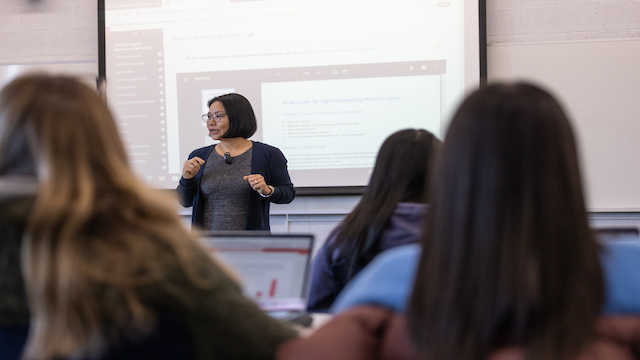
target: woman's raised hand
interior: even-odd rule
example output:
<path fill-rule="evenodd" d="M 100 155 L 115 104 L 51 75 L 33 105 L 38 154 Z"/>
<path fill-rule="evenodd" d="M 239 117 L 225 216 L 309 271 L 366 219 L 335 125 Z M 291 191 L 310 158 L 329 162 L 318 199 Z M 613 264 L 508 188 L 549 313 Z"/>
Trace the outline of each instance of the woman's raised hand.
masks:
<path fill-rule="evenodd" d="M 205 162 L 204 160 L 198 157 L 194 157 L 184 162 L 182 176 L 186 179 L 190 179 L 196 176 L 201 167 Z"/>

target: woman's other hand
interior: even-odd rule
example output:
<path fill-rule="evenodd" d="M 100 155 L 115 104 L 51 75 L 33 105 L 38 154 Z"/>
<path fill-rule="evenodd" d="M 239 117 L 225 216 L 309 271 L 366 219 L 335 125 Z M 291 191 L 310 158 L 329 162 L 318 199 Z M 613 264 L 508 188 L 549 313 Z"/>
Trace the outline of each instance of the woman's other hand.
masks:
<path fill-rule="evenodd" d="M 269 196 L 273 193 L 273 188 L 267 185 L 262 175 L 258 174 L 251 174 L 253 175 L 243 176 L 244 180 L 248 182 L 253 189 L 259 193 L 264 196 Z"/>

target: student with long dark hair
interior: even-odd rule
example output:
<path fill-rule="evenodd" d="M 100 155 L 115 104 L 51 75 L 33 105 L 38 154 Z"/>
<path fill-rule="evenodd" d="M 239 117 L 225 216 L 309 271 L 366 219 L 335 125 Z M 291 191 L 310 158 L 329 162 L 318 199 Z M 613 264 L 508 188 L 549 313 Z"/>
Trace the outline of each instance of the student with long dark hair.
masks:
<path fill-rule="evenodd" d="M 271 359 L 279 343 L 296 335 L 292 329 L 267 316 L 251 301 L 245 297 L 229 272 L 213 260 L 201 244 L 183 225 L 175 210 L 174 199 L 146 187 L 131 171 L 117 127 L 106 105 L 95 91 L 76 80 L 62 76 L 28 75 L 12 81 L 0 92 L 0 179 L 33 185 L 34 194 L 21 202 L 19 211 L 14 212 L 11 243 L 2 238 L 0 255 L 10 253 L 12 259 L 20 259 L 22 272 L 15 268 L 0 276 L 12 276 L 11 287 L 3 286 L 2 298 L 13 297 L 16 320 L 31 316 L 29 332 L 24 359 L 214 359 Z M 30 314 L 25 313 L 27 298 Z"/>
<path fill-rule="evenodd" d="M 435 187 L 432 215 L 422 244 L 423 248 L 407 315 L 411 336 L 423 359 L 485 359 L 494 351 L 504 346 L 526 346 L 529 359 L 573 359 L 594 339 L 595 323 L 603 303 L 603 284 L 596 243 L 589 227 L 583 196 L 576 145 L 569 121 L 556 101 L 546 92 L 529 85 L 496 85 L 470 96 L 458 111 L 450 126 Z"/>
<path fill-rule="evenodd" d="M 551 95 L 537 87 L 526 84 L 496 84 L 483 89 L 468 97 L 453 118 L 445 140 L 434 186 L 434 193 L 421 245 L 409 245 L 386 251 L 370 264 L 336 302 L 335 308 L 340 311 L 354 305 L 308 339 L 289 343 L 280 350 L 280 358 L 485 360 L 490 359 L 637 359 L 640 355 L 640 317 L 599 318 L 603 309 L 630 311 L 633 307 L 624 307 L 625 295 L 619 299 L 610 295 L 620 294 L 615 282 L 607 282 L 606 293 L 601 266 L 602 261 L 608 279 L 617 276 L 626 277 L 623 287 L 636 290 L 636 310 L 639 292 L 638 279 L 617 270 L 640 270 L 639 244 L 608 243 L 600 250 L 589 227 L 584 201 L 575 140 L 567 117 Z M 407 311 L 405 316 L 393 315 L 394 310 Z"/>
<path fill-rule="evenodd" d="M 406 129 L 397 132 L 388 137 L 381 146 L 369 183 L 359 203 L 349 215 L 334 229 L 316 257 L 314 263 L 314 269 L 308 308 L 312 311 L 327 311 L 336 297 L 353 276 L 373 259 L 378 253 L 393 247 L 417 242 L 422 229 L 422 221 L 427 210 L 429 178 L 441 141 L 428 131 L 419 129 Z"/>

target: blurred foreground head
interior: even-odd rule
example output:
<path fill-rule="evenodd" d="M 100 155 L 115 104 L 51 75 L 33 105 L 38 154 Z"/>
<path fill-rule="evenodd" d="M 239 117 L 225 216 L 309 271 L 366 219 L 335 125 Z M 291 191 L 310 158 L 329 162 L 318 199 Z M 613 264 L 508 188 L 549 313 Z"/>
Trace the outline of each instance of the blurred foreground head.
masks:
<path fill-rule="evenodd" d="M 66 358 L 72 355 L 88 355 L 106 343 L 106 334 L 123 327 L 144 328 L 152 314 L 142 302 L 138 289 L 143 284 L 160 282 L 167 278 L 167 269 L 188 268 L 191 235 L 183 226 L 170 199 L 146 187 L 131 170 L 114 120 L 106 105 L 95 90 L 70 77 L 37 74 L 21 77 L 8 84 L 0 94 L 0 177 L 31 176 L 37 179 L 38 187 L 35 204 L 29 216 L 26 234 L 22 246 L 22 269 L 32 314 L 31 327 L 25 357 L 41 359 Z"/>
<path fill-rule="evenodd" d="M 590 340 L 603 298 L 603 287 L 596 246 L 588 225 L 575 140 L 569 121 L 558 102 L 548 93 L 534 85 L 520 83 L 490 85 L 469 96 L 456 113 L 446 136 L 436 177 L 431 211 L 423 242 L 423 251 L 410 308 L 410 323 L 413 339 L 426 359 L 486 359 L 493 349 L 506 345 L 526 345 L 531 359 L 567 359 L 572 357 Z"/>

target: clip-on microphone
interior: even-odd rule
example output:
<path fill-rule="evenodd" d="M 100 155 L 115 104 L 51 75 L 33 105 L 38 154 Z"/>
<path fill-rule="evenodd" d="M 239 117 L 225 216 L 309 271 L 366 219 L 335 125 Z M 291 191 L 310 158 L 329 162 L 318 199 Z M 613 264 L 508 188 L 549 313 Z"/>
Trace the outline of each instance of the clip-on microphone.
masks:
<path fill-rule="evenodd" d="M 224 154 L 225 162 L 228 164 L 232 164 L 233 160 L 233 158 L 232 158 L 230 153 L 229 152 L 225 152 Z"/>

